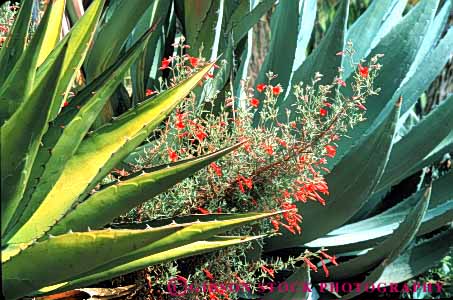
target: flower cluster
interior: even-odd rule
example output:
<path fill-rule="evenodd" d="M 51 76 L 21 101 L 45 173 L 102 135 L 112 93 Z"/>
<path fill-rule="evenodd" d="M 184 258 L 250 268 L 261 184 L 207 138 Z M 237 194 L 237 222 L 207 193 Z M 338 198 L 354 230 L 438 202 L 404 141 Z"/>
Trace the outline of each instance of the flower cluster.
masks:
<path fill-rule="evenodd" d="M 364 119 L 366 97 L 379 92 L 373 88 L 373 82 L 380 67 L 377 63 L 378 55 L 368 63 L 361 61 L 356 72 L 349 80 L 342 79 L 341 68 L 333 82 L 325 83 L 322 74 L 317 73 L 310 84 L 302 83 L 296 84 L 291 92 L 296 101 L 290 110 L 282 111 L 278 104 L 287 93 L 278 83 L 278 76 L 269 71 L 266 82 L 261 82 L 252 87 L 248 79 L 241 81 L 242 91 L 238 96 L 231 89 L 220 95 L 209 91 L 217 66 L 204 79 L 204 84 L 188 96 L 185 100 L 143 147 L 143 154 L 130 168 L 137 172 L 142 168 L 194 158 L 242 142 L 241 147 L 193 176 L 183 181 L 135 211 L 139 219 L 146 220 L 192 214 L 234 213 L 256 211 L 283 211 L 268 222 L 264 221 L 256 226 L 240 229 L 238 234 L 275 233 L 282 231 L 298 234 L 303 233 L 303 204 L 310 200 L 325 205 L 328 200 L 329 190 L 324 176 L 329 172 L 328 164 L 337 154 L 337 142 L 351 126 Z M 231 257 L 246 257 L 247 246 L 238 246 L 197 258 L 198 262 L 189 264 L 194 266 L 192 280 L 227 280 L 227 274 L 234 274 L 250 283 L 264 278 L 273 279 L 276 272 L 302 261 L 314 270 L 317 266 L 309 260 L 314 256 L 306 255 L 301 259 L 288 262 L 271 262 L 258 259 L 255 263 L 236 267 Z M 161 86 L 146 90 L 146 96 L 149 97 L 177 84 L 207 63 L 203 58 L 194 57 L 186 53 L 189 49 L 182 39 L 173 45 L 177 54 L 162 60 L 160 69 L 171 74 L 169 82 L 161 81 Z M 220 255 L 215 259 L 222 261 L 226 270 L 209 270 L 207 263 L 211 255 Z M 327 276 L 328 272 L 324 259 L 336 264 L 335 258 L 323 251 L 316 254 Z M 207 299 L 229 299 L 220 293 L 214 293 Z M 351 55 L 348 50 L 338 55 Z"/>
<path fill-rule="evenodd" d="M 0 49 L 4 43 L 5 42 L 10 31 L 15 18 L 15 16 L 19 8 L 17 5 L 11 5 L 13 4 L 8 5 L 8 3 L 3 4 L 5 5 L 0 6 Z"/>

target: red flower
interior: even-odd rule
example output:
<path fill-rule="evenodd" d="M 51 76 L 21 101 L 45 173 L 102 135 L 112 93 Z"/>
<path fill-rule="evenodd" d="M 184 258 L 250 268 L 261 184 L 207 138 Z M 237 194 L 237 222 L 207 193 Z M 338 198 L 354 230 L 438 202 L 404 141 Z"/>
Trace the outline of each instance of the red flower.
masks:
<path fill-rule="evenodd" d="M 321 259 L 321 261 L 322 267 L 325 273 L 326 277 L 330 276 L 329 275 L 329 271 L 324 261 Z"/>
<path fill-rule="evenodd" d="M 210 280 L 214 280 L 214 277 L 210 271 L 206 269 L 203 269 L 203 273 L 204 272 L 206 277 Z"/>
<path fill-rule="evenodd" d="M 207 137 L 207 134 L 204 132 L 200 130 L 200 132 L 199 130 L 196 134 L 197 139 L 201 142 Z"/>
<path fill-rule="evenodd" d="M 326 149 L 327 153 L 326 155 L 332 158 L 336 155 L 336 147 L 331 145 L 326 145 L 324 148 Z"/>
<path fill-rule="evenodd" d="M 264 83 L 261 83 L 256 86 L 257 91 L 261 93 L 265 90 L 266 86 Z"/>
<path fill-rule="evenodd" d="M 339 264 L 336 261 L 336 260 L 335 256 L 331 256 L 326 253 L 322 251 L 319 251 L 319 252 L 322 256 L 330 261 L 331 261 L 332 264 L 337 265 Z"/>
<path fill-rule="evenodd" d="M 275 274 L 274 270 L 270 268 L 268 268 L 263 265 L 264 266 L 261 266 L 262 271 L 269 274 L 273 279 L 275 275 Z"/>
<path fill-rule="evenodd" d="M 364 110 L 366 110 L 366 108 L 362 103 L 358 102 L 357 101 L 356 105 L 359 109 Z"/>
<path fill-rule="evenodd" d="M 169 66 L 172 60 L 173 59 L 169 58 L 168 59 L 164 57 L 161 63 L 161 67 L 158 69 L 163 70 L 169 68 Z"/>
<path fill-rule="evenodd" d="M 197 207 L 197 209 L 200 213 L 205 214 L 209 214 L 209 211 L 203 208 L 199 207 Z"/>
<path fill-rule="evenodd" d="M 265 145 L 264 148 L 267 154 L 269 155 L 273 155 L 274 153 L 274 151 L 271 145 Z"/>
<path fill-rule="evenodd" d="M 280 85 L 278 85 L 272 88 L 272 93 L 277 96 L 282 92 L 282 89 Z"/>
<path fill-rule="evenodd" d="M 360 64 L 358 64 L 358 67 L 360 75 L 364 78 L 367 78 L 369 75 L 369 69 L 368 67 L 364 67 Z"/>
<path fill-rule="evenodd" d="M 327 110 L 322 108 L 321 108 L 319 112 L 321 116 L 321 117 L 325 117 L 327 114 Z"/>
<path fill-rule="evenodd" d="M 178 154 L 176 152 L 169 148 L 167 151 L 168 151 L 168 154 L 169 158 L 172 162 L 176 162 L 178 159 Z"/>
<path fill-rule="evenodd" d="M 197 67 L 199 60 L 199 58 L 193 57 L 189 57 L 190 64 L 195 68 L 196 67 Z"/>
<path fill-rule="evenodd" d="M 214 162 L 213 161 L 210 165 L 210 167 L 214 170 L 217 175 L 217 176 L 221 177 L 222 175 L 222 171 L 220 167 Z"/>
<path fill-rule="evenodd" d="M 273 219 L 272 221 L 271 219 L 271 223 L 274 228 L 275 231 L 278 231 L 279 229 L 279 222 L 277 220 Z"/>
<path fill-rule="evenodd" d="M 145 94 L 147 97 L 152 95 L 158 92 L 156 91 L 151 90 L 153 89 L 146 89 L 146 93 Z"/>
<path fill-rule="evenodd" d="M 304 261 L 310 268 L 311 269 L 316 272 L 317 272 L 318 269 L 317 268 L 310 260 L 304 257 L 303 259 Z"/>
<path fill-rule="evenodd" d="M 252 98 L 250 101 L 250 105 L 256 108 L 259 106 L 260 101 L 256 98 Z"/>
<path fill-rule="evenodd" d="M 253 183 L 252 179 L 248 178 L 246 178 L 242 177 L 243 180 L 246 186 L 250 189 L 254 188 L 253 187 Z"/>
<path fill-rule="evenodd" d="M 69 104 L 69 102 L 65 101 L 64 102 L 62 106 L 63 107 L 67 107 Z"/>
<path fill-rule="evenodd" d="M 337 78 L 336 81 L 336 83 L 344 87 L 346 87 L 346 82 L 341 79 L 342 78 Z"/>

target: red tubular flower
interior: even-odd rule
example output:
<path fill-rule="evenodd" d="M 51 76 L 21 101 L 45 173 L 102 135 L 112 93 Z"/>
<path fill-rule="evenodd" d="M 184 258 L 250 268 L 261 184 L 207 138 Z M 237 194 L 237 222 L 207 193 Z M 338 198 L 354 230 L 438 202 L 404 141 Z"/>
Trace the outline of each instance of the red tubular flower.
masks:
<path fill-rule="evenodd" d="M 276 96 L 277 96 L 283 91 L 280 85 L 276 85 L 278 86 L 274 86 L 272 89 L 272 93 Z"/>
<path fill-rule="evenodd" d="M 265 90 L 266 86 L 264 83 L 261 83 L 256 86 L 256 90 L 261 93 Z"/>
<path fill-rule="evenodd" d="M 200 213 L 204 214 L 208 214 L 211 213 L 207 210 L 201 207 L 197 207 L 197 209 Z"/>
<path fill-rule="evenodd" d="M 309 267 L 311 269 L 315 272 L 319 271 L 318 270 L 316 266 L 308 259 L 304 257 L 303 259 L 304 261 Z"/>
<path fill-rule="evenodd" d="M 322 265 L 323 270 L 325 273 L 326 277 L 329 277 L 329 271 L 324 261 L 322 259 L 320 260 Z"/>
<path fill-rule="evenodd" d="M 268 274 L 273 278 L 275 277 L 275 271 L 273 269 L 269 268 L 268 268 L 263 265 L 264 266 L 261 266 L 262 271 Z"/>
<path fill-rule="evenodd" d="M 331 145 L 327 145 L 324 147 L 327 152 L 327 154 L 326 155 L 332 158 L 336 155 L 336 147 Z"/>
<path fill-rule="evenodd" d="M 197 67 L 199 60 L 199 58 L 193 57 L 189 57 L 189 61 L 190 63 L 194 68 Z"/>
<path fill-rule="evenodd" d="M 322 108 L 321 108 L 319 112 L 321 116 L 322 117 L 328 116 L 327 115 L 327 110 Z"/>
<path fill-rule="evenodd" d="M 358 64 L 359 74 L 360 72 L 361 77 L 366 78 L 369 76 L 369 69 L 368 67 L 364 67 L 360 64 Z"/>
<path fill-rule="evenodd" d="M 167 151 L 168 153 L 169 158 L 172 162 L 176 162 L 178 159 L 178 154 L 176 152 L 169 148 Z"/>
<path fill-rule="evenodd" d="M 222 175 L 222 171 L 220 167 L 214 162 L 213 161 L 210 165 L 210 167 L 214 170 L 217 175 L 217 176 L 221 177 Z"/>
<path fill-rule="evenodd" d="M 323 257 L 329 260 L 332 264 L 337 265 L 339 264 L 336 261 L 336 260 L 335 256 L 331 256 L 323 251 L 318 251 Z"/>
<path fill-rule="evenodd" d="M 169 68 L 169 66 L 172 60 L 170 59 L 172 58 L 168 58 L 168 59 L 164 57 L 161 63 L 161 67 L 158 69 L 163 70 Z"/>
<path fill-rule="evenodd" d="M 146 89 L 145 95 L 147 96 L 147 97 L 152 95 L 158 92 L 156 91 L 151 90 L 153 89 Z"/>
<path fill-rule="evenodd" d="M 242 179 L 245 184 L 248 188 L 248 189 L 252 189 L 253 187 L 253 183 L 252 179 L 248 178 L 242 177 Z"/>
<path fill-rule="evenodd" d="M 273 147 L 270 145 L 265 145 L 264 148 L 267 154 L 269 155 L 273 155 L 274 153 Z"/>
<path fill-rule="evenodd" d="M 245 193 L 245 191 L 244 187 L 242 183 L 242 181 L 240 178 L 238 181 L 238 185 L 241 192 L 244 193 Z"/>
<path fill-rule="evenodd" d="M 251 98 L 250 101 L 250 105 L 256 108 L 259 106 L 260 101 L 256 98 Z"/>
<path fill-rule="evenodd" d="M 336 83 L 344 87 L 346 87 L 346 82 L 341 79 L 342 78 L 337 78 L 336 81 Z"/>
<path fill-rule="evenodd" d="M 271 221 L 272 226 L 273 226 L 275 231 L 278 231 L 279 229 L 279 222 L 277 220 L 273 219 Z"/>
<path fill-rule="evenodd" d="M 63 107 L 67 107 L 69 104 L 69 102 L 65 101 L 64 102 L 62 106 Z"/>
<path fill-rule="evenodd" d="M 200 130 L 200 132 L 199 130 L 196 134 L 197 139 L 201 142 L 207 137 L 207 134 L 204 132 Z"/>
<path fill-rule="evenodd" d="M 203 271 L 204 272 L 206 277 L 210 280 L 214 280 L 214 277 L 210 271 L 204 268 Z"/>
<path fill-rule="evenodd" d="M 366 108 L 362 103 L 358 102 L 357 101 L 356 105 L 359 109 L 364 110 L 366 110 Z"/>

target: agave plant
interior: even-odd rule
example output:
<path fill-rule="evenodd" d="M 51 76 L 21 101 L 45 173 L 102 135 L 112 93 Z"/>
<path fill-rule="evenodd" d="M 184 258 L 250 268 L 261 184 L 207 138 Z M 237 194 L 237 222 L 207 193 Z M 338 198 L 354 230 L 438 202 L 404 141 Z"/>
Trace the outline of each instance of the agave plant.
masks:
<path fill-rule="evenodd" d="M 98 25 L 105 0 L 95 0 L 67 34 L 60 40 L 61 22 L 65 8 L 65 0 L 50 1 L 32 38 L 29 29 L 34 0 L 25 0 L 22 4 L 15 23 L 0 52 L 0 72 L 7 75 L 0 78 L 1 132 L 1 182 L 2 186 L 1 207 L 2 283 L 4 296 L 8 299 L 84 286 L 155 264 L 254 240 L 255 236 L 217 236 L 225 232 L 272 215 L 271 213 L 254 213 L 223 216 L 207 221 L 193 221 L 146 229 L 104 229 L 114 218 L 158 194 L 219 158 L 235 150 L 240 144 L 189 160 L 155 167 L 148 171 L 133 174 L 124 180 L 114 182 L 97 192 L 92 192 L 108 173 L 143 141 L 191 91 L 212 67 L 213 63 L 208 63 L 193 75 L 172 88 L 151 99 L 145 96 L 141 103 L 98 129 L 90 131 L 99 114 L 111 99 L 131 65 L 137 61 L 152 40 L 153 30 L 147 30 L 123 53 L 104 51 L 98 52 L 96 46 L 104 40 L 112 44 L 122 45 L 121 34 L 110 34 L 107 25 L 99 29 Z M 71 99 L 69 94 L 82 66 L 86 73 L 85 83 Z M 109 26 L 122 27 L 119 23 L 111 21 Z M 97 62 L 95 66 L 89 65 L 92 60 Z M 91 47 L 95 35 L 95 46 Z"/>

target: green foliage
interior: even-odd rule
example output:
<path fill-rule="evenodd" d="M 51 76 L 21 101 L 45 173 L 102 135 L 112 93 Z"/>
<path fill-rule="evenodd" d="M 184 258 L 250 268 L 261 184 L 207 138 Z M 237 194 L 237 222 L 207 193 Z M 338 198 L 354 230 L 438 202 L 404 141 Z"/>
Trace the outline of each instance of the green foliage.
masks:
<path fill-rule="evenodd" d="M 16 299 L 28 295 L 84 286 L 137 270 L 143 267 L 251 241 L 261 237 L 235 236 L 217 236 L 223 233 L 273 215 L 268 213 L 231 214 L 219 220 L 196 221 L 138 230 L 126 229 L 104 229 L 114 218 L 171 187 L 214 161 L 238 148 L 239 144 L 189 160 L 158 167 L 146 174 L 137 173 L 115 185 L 100 190 L 99 184 L 124 158 L 144 141 L 194 88 L 213 67 L 213 63 L 206 63 L 189 76 L 155 97 L 147 96 L 141 104 L 116 118 L 101 128 L 90 131 L 96 119 L 117 89 L 131 65 L 141 57 L 153 34 L 153 29 L 144 31 L 124 53 L 120 50 L 142 14 L 132 18 L 122 16 L 141 11 L 126 1 L 128 10 L 117 9 L 105 25 L 98 27 L 105 0 L 95 0 L 66 36 L 58 42 L 64 4 L 64 0 L 50 1 L 33 36 L 28 32 L 32 9 L 32 1 L 24 1 L 10 34 L 0 50 L 2 79 L 0 93 L 2 123 L 1 132 L 1 173 L 2 291 L 7 299 Z M 78 87 L 77 96 L 68 97 L 85 57 L 88 82 Z M 123 20 L 129 20 L 129 27 L 124 26 Z M 44 274 L 42 270 L 54 270 Z"/>
<path fill-rule="evenodd" d="M 278 99 L 278 120 L 284 119 L 289 109 L 291 118 L 296 118 L 299 82 L 309 85 L 318 77 L 325 86 L 341 78 L 347 86 L 337 88 L 352 99 L 358 63 L 372 62 L 383 53 L 381 75 L 372 83 L 382 90 L 368 101 L 366 120 L 347 133 L 352 138 L 339 140 L 336 158 L 329 161 L 330 173 L 326 176 L 330 189 L 325 208 L 314 202 L 296 204 L 304 218 L 302 235 L 269 236 L 263 245 L 255 243 L 254 260 L 264 252 L 268 258 L 277 253 L 300 253 L 326 247 L 343 261 L 339 268 L 328 265 L 332 277 L 344 280 L 368 273 L 366 281 L 401 282 L 417 276 L 445 256 L 453 243 L 450 229 L 444 229 L 453 219 L 452 171 L 433 169 L 434 179 L 431 188 L 425 168 L 443 159 L 445 153 L 452 152 L 453 96 L 449 97 L 432 112 L 412 127 L 405 122 L 418 99 L 444 67 L 453 47 L 453 28 L 441 36 L 452 1 L 425 0 L 403 14 L 407 0 L 373 0 L 365 11 L 361 1 L 320 2 L 329 7 L 315 19 L 317 0 L 279 1 L 189 1 L 113 1 L 104 9 L 104 0 L 95 0 L 67 35 L 54 46 L 55 21 L 62 14 L 61 1 L 51 1 L 33 38 L 27 43 L 32 1 L 24 1 L 11 35 L 0 50 L 0 73 L 9 75 L 0 78 L 0 118 L 2 125 L 2 262 L 4 291 L 10 300 L 31 294 L 47 293 L 85 286 L 149 266 L 253 240 L 256 237 L 216 236 L 228 230 L 267 217 L 271 214 L 181 216 L 173 226 L 170 219 L 145 222 L 159 228 L 147 229 L 141 224 L 116 224 L 112 230 L 100 230 L 115 218 L 164 191 L 224 155 L 236 149 L 235 145 L 188 160 L 158 166 L 105 185 L 104 179 L 118 166 L 129 166 L 157 143 L 156 139 L 143 143 L 193 89 L 198 108 L 213 105 L 212 113 L 220 115 L 222 101 L 231 96 L 238 107 L 245 107 L 242 87 L 241 80 L 246 78 L 253 37 L 250 30 L 264 14 L 271 10 L 271 44 L 256 83 L 265 82 L 268 72 L 279 73 L 283 92 Z M 146 95 L 146 89 L 163 91 L 165 79 L 172 79 L 172 71 L 160 68 L 162 60 L 173 55 L 173 44 L 184 35 L 191 46 L 186 54 L 213 59 L 223 54 L 218 76 L 200 88 L 196 86 L 212 68 L 212 64 L 201 65 L 194 74 L 177 82 L 156 97 Z M 420 184 L 395 205 L 389 207 L 387 193 L 409 178 L 416 178 L 421 175 Z M 315 284 L 329 280 L 303 266 L 287 280 L 309 279 Z M 129 69 L 132 82 L 131 96 L 126 90 L 123 80 Z M 55 267 L 59 272 L 41 277 L 40 270 Z M 255 125 L 261 123 L 262 106 L 254 117 Z M 69 6 L 72 21 L 79 17 Z"/>

